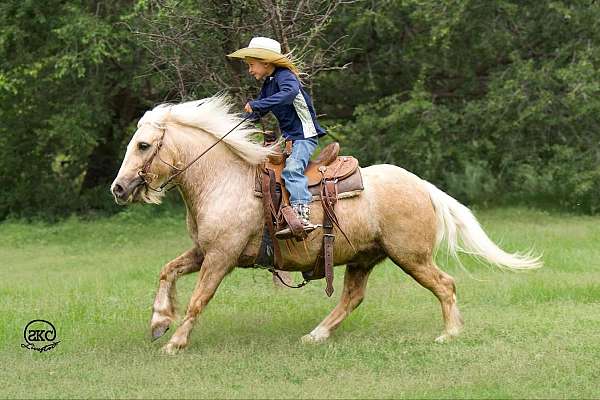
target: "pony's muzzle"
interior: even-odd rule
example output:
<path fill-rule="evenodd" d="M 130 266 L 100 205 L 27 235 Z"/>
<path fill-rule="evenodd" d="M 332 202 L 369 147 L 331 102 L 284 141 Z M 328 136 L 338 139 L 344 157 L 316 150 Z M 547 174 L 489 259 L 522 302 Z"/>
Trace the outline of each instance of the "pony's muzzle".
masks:
<path fill-rule="evenodd" d="M 125 189 L 119 184 L 115 184 L 112 189 L 112 192 L 114 196 L 118 198 L 122 198 L 123 197 L 125 193 Z"/>
<path fill-rule="evenodd" d="M 122 205 L 127 203 L 133 192 L 139 185 L 143 183 L 143 179 L 141 177 L 137 176 L 128 183 L 127 183 L 122 180 L 116 181 L 112 184 L 111 188 L 111 192 L 117 203 L 118 204 Z"/>

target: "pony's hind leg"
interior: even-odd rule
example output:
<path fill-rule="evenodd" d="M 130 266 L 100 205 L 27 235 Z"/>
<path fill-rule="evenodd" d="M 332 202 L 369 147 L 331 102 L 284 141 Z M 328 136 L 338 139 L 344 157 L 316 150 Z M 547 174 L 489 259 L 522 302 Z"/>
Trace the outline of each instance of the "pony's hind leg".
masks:
<path fill-rule="evenodd" d="M 374 265 L 368 265 L 356 263 L 347 263 L 344 279 L 344 288 L 339 303 L 321 323 L 308 334 L 302 337 L 302 342 L 307 343 L 319 343 L 324 341 L 329 337 L 331 333 L 362 301 L 364 297 L 368 277 Z"/>
<path fill-rule="evenodd" d="M 171 323 L 175 318 L 175 289 L 177 277 L 200 270 L 202 263 L 203 257 L 199 249 L 194 247 L 168 263 L 163 268 L 160 273 L 159 286 L 153 306 L 153 312 L 151 322 L 151 328 L 152 340 L 155 340 L 162 336 L 168 330 Z"/>
<path fill-rule="evenodd" d="M 442 343 L 458 335 L 462 329 L 463 323 L 462 317 L 457 306 L 456 290 L 454 280 L 451 276 L 438 268 L 434 262 L 431 256 L 415 257 L 403 257 L 401 258 L 389 255 L 393 262 L 399 266 L 422 286 L 428 289 L 437 297 L 440 302 L 445 326 L 444 332 L 434 340 L 437 342 Z"/>

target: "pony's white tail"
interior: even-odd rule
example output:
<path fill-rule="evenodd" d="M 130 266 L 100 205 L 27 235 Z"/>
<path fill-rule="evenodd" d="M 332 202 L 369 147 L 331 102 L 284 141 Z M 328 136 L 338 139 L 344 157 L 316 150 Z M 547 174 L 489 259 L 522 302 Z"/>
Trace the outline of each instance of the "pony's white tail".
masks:
<path fill-rule="evenodd" d="M 539 256 L 532 256 L 531 254 L 507 253 L 496 245 L 486 234 L 470 210 L 453 198 L 430 183 L 425 182 L 436 213 L 437 223 L 436 248 L 442 241 L 446 240 L 448 253 L 454 257 L 459 263 L 458 252 L 462 252 L 482 259 L 501 268 L 516 270 L 523 270 L 543 267 Z"/>

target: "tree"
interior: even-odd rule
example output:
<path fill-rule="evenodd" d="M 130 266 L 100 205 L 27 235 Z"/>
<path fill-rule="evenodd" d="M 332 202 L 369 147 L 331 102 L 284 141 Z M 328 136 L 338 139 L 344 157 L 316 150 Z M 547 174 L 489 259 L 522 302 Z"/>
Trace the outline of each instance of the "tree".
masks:
<path fill-rule="evenodd" d="M 338 62 L 353 62 L 347 79 L 341 80 L 325 75 L 316 84 L 329 96 L 321 97 L 330 115 L 352 116 L 354 121 L 345 124 L 346 140 L 357 152 L 363 163 L 388 162 L 400 164 L 441 185 L 464 200 L 477 201 L 497 199 L 507 192 L 513 198 L 527 199 L 544 197 L 552 203 L 593 212 L 600 209 L 600 189 L 598 109 L 600 50 L 599 3 L 591 1 L 455 1 L 390 0 L 374 2 L 361 2 L 343 10 L 333 23 L 332 35 L 338 36 L 343 25 L 353 32 L 348 45 L 357 49 Z"/>
<path fill-rule="evenodd" d="M 143 54 L 136 50 L 125 27 L 119 28 L 119 23 L 129 18 L 133 9 L 130 1 L 102 2 L 25 1 L 3 1 L 0 6 L 0 21 L 3 27 L 0 37 L 0 103 L 0 186 L 12 188 L 0 194 L 0 218 L 10 215 L 63 214 L 82 207 L 102 206 L 108 204 L 107 184 L 116 172 L 124 138 L 134 117 L 138 115 L 143 103 L 142 96 L 151 97 L 142 80 L 133 81 Z M 86 193 L 86 189 L 106 194 L 100 197 Z"/>
<path fill-rule="evenodd" d="M 218 1 L 167 0 L 65 1 L 6 0 L 0 3 L 0 144 L 0 184 L 9 190 L 0 191 L 0 220 L 8 215 L 61 214 L 93 208 L 112 208 L 107 186 L 114 176 L 137 117 L 157 103 L 210 96 L 225 88 L 242 104 L 256 93 L 258 85 L 247 76 L 242 62 L 226 59 L 225 55 L 247 44 L 253 35 L 276 37 L 310 75 L 303 80 L 313 93 L 322 123 L 343 142 L 344 152 L 357 154 L 363 165 L 385 162 L 401 165 L 438 184 L 463 201 L 495 201 L 500 198 L 542 201 L 592 213 L 600 210 L 600 132 L 599 127 L 600 3 L 590 0 L 565 1 L 405 0 L 327 1 L 323 0 L 236 0 Z"/>
<path fill-rule="evenodd" d="M 242 101 L 256 91 L 256 85 L 247 78 L 244 65 L 236 60 L 227 59 L 226 55 L 246 45 L 252 37 L 262 35 L 274 38 L 280 42 L 284 53 L 293 53 L 292 57 L 306 74 L 304 83 L 309 84 L 312 77 L 325 70 L 343 68 L 332 64 L 332 60 L 345 49 L 339 45 L 343 37 L 328 41 L 324 34 L 336 10 L 351 1 L 309 0 L 298 1 L 282 0 L 255 0 L 206 1 L 201 8 L 194 1 L 152 0 L 147 2 L 139 20 L 130 27 L 141 43 L 154 56 L 149 72 L 155 71 L 172 90 L 166 96 L 170 98 L 185 99 L 211 95 L 225 89 Z"/>

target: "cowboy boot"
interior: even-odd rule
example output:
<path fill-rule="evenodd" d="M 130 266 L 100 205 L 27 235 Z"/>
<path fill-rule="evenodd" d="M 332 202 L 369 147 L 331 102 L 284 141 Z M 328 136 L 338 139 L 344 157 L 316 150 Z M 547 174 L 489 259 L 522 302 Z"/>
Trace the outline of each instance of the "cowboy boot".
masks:
<path fill-rule="evenodd" d="M 302 224 L 305 235 L 311 232 L 321 225 L 315 225 L 310 222 L 310 209 L 309 205 L 300 204 L 298 205 L 293 205 L 292 208 L 298 219 Z M 289 226 L 285 228 L 280 230 L 275 233 L 275 237 L 282 240 L 289 239 L 294 236 L 290 227 Z"/>
<path fill-rule="evenodd" d="M 304 228 L 304 230 L 308 233 L 317 228 L 321 226 L 321 225 L 316 224 L 312 224 L 310 220 L 310 206 L 307 204 L 300 204 L 299 207 L 299 215 L 303 224 Z"/>

